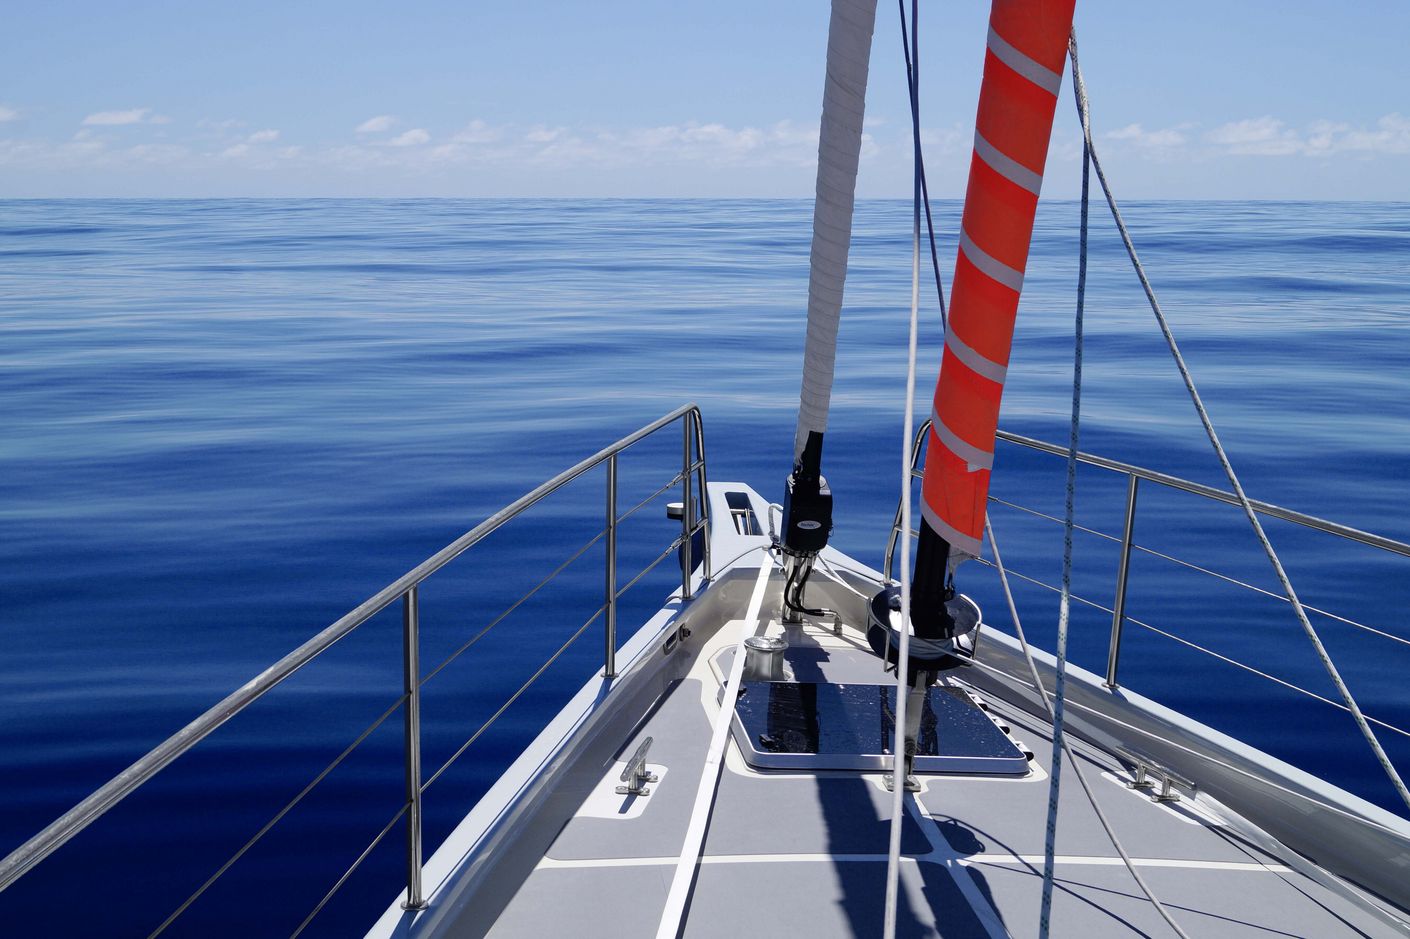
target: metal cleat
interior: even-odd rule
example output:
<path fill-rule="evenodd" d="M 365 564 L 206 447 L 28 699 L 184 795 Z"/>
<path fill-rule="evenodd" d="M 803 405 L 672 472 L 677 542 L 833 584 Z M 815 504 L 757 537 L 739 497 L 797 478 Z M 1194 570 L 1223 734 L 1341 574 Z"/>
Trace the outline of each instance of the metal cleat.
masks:
<path fill-rule="evenodd" d="M 639 746 L 623 770 L 619 778 L 624 784 L 616 787 L 615 792 L 621 795 L 648 796 L 650 791 L 645 784 L 658 782 L 658 776 L 646 769 L 646 755 L 653 741 L 653 737 L 647 737 Z"/>

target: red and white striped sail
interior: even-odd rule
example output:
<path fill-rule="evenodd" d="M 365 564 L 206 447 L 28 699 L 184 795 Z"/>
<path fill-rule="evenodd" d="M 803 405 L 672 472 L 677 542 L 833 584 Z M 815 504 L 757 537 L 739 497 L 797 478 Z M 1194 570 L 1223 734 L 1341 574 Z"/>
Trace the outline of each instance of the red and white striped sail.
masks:
<path fill-rule="evenodd" d="M 979 556 L 1000 405 L 1034 221 L 1076 0 L 993 0 L 971 166 L 962 221 L 942 365 L 935 394 L 922 491 L 922 512 L 926 523 L 951 545 L 953 554 Z"/>

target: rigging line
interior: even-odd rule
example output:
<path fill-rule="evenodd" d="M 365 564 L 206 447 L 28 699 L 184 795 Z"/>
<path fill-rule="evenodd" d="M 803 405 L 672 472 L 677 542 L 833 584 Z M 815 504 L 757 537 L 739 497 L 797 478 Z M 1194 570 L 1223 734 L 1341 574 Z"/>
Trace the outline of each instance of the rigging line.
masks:
<path fill-rule="evenodd" d="M 916 129 L 915 152 L 919 168 L 920 187 L 929 241 L 929 248 L 943 330 L 947 330 L 947 309 L 943 291 L 932 215 L 922 146 L 918 132 L 918 86 L 914 78 L 909 43 L 904 0 L 898 0 L 902 42 L 914 125 Z"/>
<path fill-rule="evenodd" d="M 1074 335 L 1074 354 L 1069 445 L 1066 463 L 1062 565 L 1060 583 L 1056 652 L 1055 704 L 1053 714 L 1053 747 L 1050 770 L 1050 782 L 1045 831 L 1044 865 L 1039 928 L 1039 939 L 1046 939 L 1050 931 L 1050 919 L 1055 869 L 1055 844 L 1061 773 L 1066 693 L 1066 667 L 1070 612 L 1076 476 L 1080 429 L 1085 295 L 1088 249 L 1090 155 L 1084 143 L 1080 208 L 1079 257 Z M 1081 88 L 1074 83 L 1074 91 L 1080 98 Z M 1079 112 L 1085 117 L 1085 110 L 1079 105 Z"/>
<path fill-rule="evenodd" d="M 842 587 L 865 601 L 870 602 L 871 597 L 859 591 L 846 581 L 840 574 L 820 553 L 817 561 L 822 567 L 825 576 Z"/>
<path fill-rule="evenodd" d="M 901 839 L 905 806 L 906 769 L 904 755 L 908 690 L 911 587 L 910 546 L 907 538 L 901 546 L 900 569 L 901 606 L 896 676 L 896 706 L 892 732 L 894 763 L 892 774 L 892 798 L 884 911 L 883 939 L 895 939 Z M 918 334 L 920 263 L 921 165 L 918 96 L 918 0 L 912 0 L 911 53 L 908 74 L 912 107 L 913 156 L 914 160 L 912 268 L 906 389 L 901 457 L 901 500 L 903 529 L 909 531 L 912 523 L 911 476 Z"/>
<path fill-rule="evenodd" d="M 1069 43 L 1074 83 L 1078 91 L 1078 106 L 1084 128 L 1084 146 L 1088 152 L 1126 250 L 1201 422 L 1232 489 L 1265 553 L 1306 635 L 1372 751 L 1406 806 L 1410 809 L 1410 791 L 1390 760 L 1331 658 L 1309 618 L 1276 551 L 1268 538 L 1219 438 L 1153 289 L 1141 263 L 1093 145 L 1085 89 L 1078 64 L 1075 31 Z"/>
<path fill-rule="evenodd" d="M 1175 921 L 1164 905 L 1156 898 L 1119 839 L 1104 811 L 1100 806 L 1066 736 L 1061 739 L 1061 750 L 1066 754 L 1074 774 L 1084 790 L 1086 797 L 1110 841 L 1140 889 L 1173 931 L 1183 939 L 1189 939 L 1188 935 Z M 999 574 L 1010 617 L 1038 697 L 1050 719 L 1055 720 L 1053 705 L 1046 688 L 1042 683 L 1020 620 L 990 519 L 986 512 L 985 531 L 994 555 L 994 564 Z M 1054 753 L 1058 750 L 1054 736 Z"/>

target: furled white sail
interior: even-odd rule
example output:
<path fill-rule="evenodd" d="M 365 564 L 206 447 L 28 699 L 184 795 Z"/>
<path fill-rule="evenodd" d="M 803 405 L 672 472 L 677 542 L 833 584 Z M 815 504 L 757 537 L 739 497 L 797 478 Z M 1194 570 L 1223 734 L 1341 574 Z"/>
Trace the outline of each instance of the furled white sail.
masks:
<path fill-rule="evenodd" d="M 808 319 L 803 378 L 794 455 L 799 460 L 811 434 L 821 435 L 826 429 L 833 378 L 837 337 L 851 235 L 857 171 L 861 145 L 865 96 L 877 0 L 833 0 L 826 63 L 826 77 L 820 133 L 808 302 Z"/>

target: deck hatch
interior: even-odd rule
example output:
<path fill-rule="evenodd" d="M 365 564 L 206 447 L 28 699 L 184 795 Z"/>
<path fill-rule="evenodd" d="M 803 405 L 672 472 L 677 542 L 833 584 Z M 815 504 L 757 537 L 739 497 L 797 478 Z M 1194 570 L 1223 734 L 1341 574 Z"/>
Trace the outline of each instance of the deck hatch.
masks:
<path fill-rule="evenodd" d="M 736 706 L 732 732 L 748 763 L 754 767 L 780 769 L 883 771 L 890 767 L 895 691 L 891 685 L 802 682 L 745 682 Z M 1025 775 L 1028 771 L 1027 759 L 1003 731 L 971 699 L 961 687 L 939 686 L 930 688 L 922 715 L 916 763 L 917 773 Z"/>

